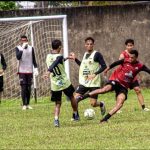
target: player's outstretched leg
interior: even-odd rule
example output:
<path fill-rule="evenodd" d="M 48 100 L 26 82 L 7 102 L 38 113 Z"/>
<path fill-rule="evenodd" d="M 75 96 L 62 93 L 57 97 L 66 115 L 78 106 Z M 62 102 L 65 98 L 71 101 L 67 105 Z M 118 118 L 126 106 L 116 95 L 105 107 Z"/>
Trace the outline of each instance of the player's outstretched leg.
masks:
<path fill-rule="evenodd" d="M 78 103 L 83 100 L 91 96 L 88 94 L 83 94 L 85 95 L 80 95 L 76 97 L 76 99 L 77 103 Z"/>
<path fill-rule="evenodd" d="M 125 94 L 124 93 L 120 93 L 117 97 L 117 101 L 115 107 L 114 105 L 114 109 L 113 107 L 112 109 L 109 113 L 105 115 L 103 119 L 100 120 L 100 124 L 103 123 L 107 122 L 109 118 L 117 112 L 123 105 L 126 98 Z"/>

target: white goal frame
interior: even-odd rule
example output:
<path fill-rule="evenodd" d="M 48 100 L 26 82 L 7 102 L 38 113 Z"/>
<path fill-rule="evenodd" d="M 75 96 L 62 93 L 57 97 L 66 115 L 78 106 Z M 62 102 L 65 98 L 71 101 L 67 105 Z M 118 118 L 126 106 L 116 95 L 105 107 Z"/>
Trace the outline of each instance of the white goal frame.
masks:
<path fill-rule="evenodd" d="M 67 25 L 67 15 L 52 15 L 50 16 L 41 16 L 25 17 L 20 17 L 4 18 L 0 18 L 0 22 L 5 22 L 10 21 L 8 22 L 13 21 L 11 22 L 16 21 L 30 21 L 31 27 L 30 25 L 31 29 L 31 44 L 34 48 L 34 39 L 32 29 L 32 21 L 36 20 L 36 21 L 40 20 L 53 19 L 62 19 L 62 30 L 63 30 L 62 32 L 63 36 L 62 34 L 63 39 L 62 44 L 63 42 L 63 53 L 64 57 L 67 57 L 69 52 L 68 51 L 68 40 Z M 65 70 L 69 79 L 70 79 L 70 72 L 69 65 L 69 61 L 66 61 L 65 64 Z M 33 80 L 33 86 L 35 90 L 37 86 L 36 83 L 36 79 L 34 75 Z M 36 94 L 35 95 L 36 97 Z"/>

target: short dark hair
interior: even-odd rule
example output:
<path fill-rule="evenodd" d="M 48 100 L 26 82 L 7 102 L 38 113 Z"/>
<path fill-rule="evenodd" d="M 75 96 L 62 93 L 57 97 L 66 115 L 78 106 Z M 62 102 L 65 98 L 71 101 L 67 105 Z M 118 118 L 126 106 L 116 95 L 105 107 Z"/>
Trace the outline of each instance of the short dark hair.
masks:
<path fill-rule="evenodd" d="M 91 40 L 94 44 L 95 40 L 91 37 L 87 37 L 85 40 L 85 42 L 89 40 Z"/>
<path fill-rule="evenodd" d="M 60 45 L 61 46 L 62 45 L 61 41 L 57 39 L 56 39 L 52 41 L 52 49 L 58 49 Z"/>
<path fill-rule="evenodd" d="M 138 51 L 136 50 L 132 50 L 128 53 L 133 54 L 137 57 L 138 57 Z"/>
<path fill-rule="evenodd" d="M 127 43 L 132 43 L 134 46 L 134 40 L 132 39 L 128 39 L 125 41 L 125 45 L 129 44 Z"/>
<path fill-rule="evenodd" d="M 21 38 L 26 38 L 27 40 L 27 36 L 25 35 L 21 35 Z"/>

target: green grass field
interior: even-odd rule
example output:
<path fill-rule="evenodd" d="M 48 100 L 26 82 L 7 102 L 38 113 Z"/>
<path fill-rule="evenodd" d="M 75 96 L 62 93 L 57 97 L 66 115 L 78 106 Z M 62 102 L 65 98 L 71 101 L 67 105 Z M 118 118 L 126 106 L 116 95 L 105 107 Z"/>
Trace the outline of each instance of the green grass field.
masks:
<path fill-rule="evenodd" d="M 92 120 L 86 120 L 83 115 L 84 110 L 87 108 L 92 108 L 89 103 L 88 99 L 83 101 L 79 103 L 79 111 L 81 120 L 78 122 L 71 122 L 72 110 L 69 102 L 64 98 L 61 110 L 60 121 L 60 128 L 53 127 L 53 119 L 54 103 L 50 102 L 48 98 L 43 99 L 39 99 L 36 105 L 32 99 L 31 104 L 34 109 L 30 110 L 22 111 L 20 106 L 21 100 L 15 101 L 6 100 L 1 102 L 0 109 L 0 149 L 150 149 L 150 139 L 149 141 L 150 133 L 150 112 L 143 112 L 140 107 L 135 94 L 133 91 L 129 91 L 128 99 L 125 103 L 122 109 L 122 113 L 116 114 L 110 119 L 108 123 L 99 125 L 99 121 L 101 118 L 99 108 L 94 108 L 96 113 L 96 117 Z M 115 103 L 114 96 L 116 95 L 113 93 L 109 93 L 104 95 L 99 96 L 99 100 L 104 100 L 106 104 L 107 112 L 112 108 Z M 150 89 L 144 89 L 143 93 L 145 100 L 146 105 L 150 107 Z"/>

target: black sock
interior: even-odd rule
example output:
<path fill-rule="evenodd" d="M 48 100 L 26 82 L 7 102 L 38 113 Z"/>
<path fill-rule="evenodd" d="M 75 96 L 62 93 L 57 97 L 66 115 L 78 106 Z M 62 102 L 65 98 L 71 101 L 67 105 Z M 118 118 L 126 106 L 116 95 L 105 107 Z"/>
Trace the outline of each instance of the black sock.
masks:
<path fill-rule="evenodd" d="M 105 116 L 102 120 L 103 121 L 107 121 L 111 116 L 109 113 L 106 115 Z"/>
<path fill-rule="evenodd" d="M 101 102 L 100 103 L 100 107 L 103 107 L 104 104 Z"/>
<path fill-rule="evenodd" d="M 23 105 L 27 105 L 26 90 L 26 85 L 21 85 L 21 94 Z"/>
<path fill-rule="evenodd" d="M 30 101 L 31 89 L 31 85 L 29 85 L 25 88 L 28 88 L 26 89 L 26 93 L 27 95 L 26 94 L 27 100 L 27 105 L 29 105 Z"/>
<path fill-rule="evenodd" d="M 143 104 L 142 107 L 143 110 L 145 108 L 145 104 Z"/>

